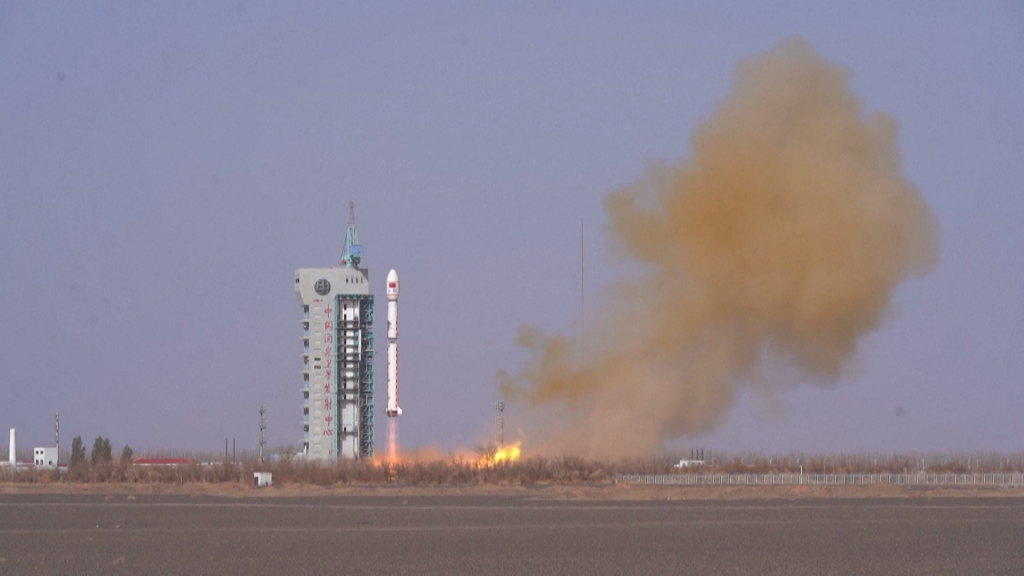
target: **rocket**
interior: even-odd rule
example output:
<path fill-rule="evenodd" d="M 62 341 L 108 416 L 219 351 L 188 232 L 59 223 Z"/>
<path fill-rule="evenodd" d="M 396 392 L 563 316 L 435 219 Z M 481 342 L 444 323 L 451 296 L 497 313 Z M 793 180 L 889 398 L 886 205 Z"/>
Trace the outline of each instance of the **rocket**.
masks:
<path fill-rule="evenodd" d="M 385 413 L 388 417 L 395 417 L 402 414 L 402 410 L 398 405 L 398 356 L 397 349 L 398 327 L 398 317 L 399 279 L 396 271 L 392 268 L 386 278 L 387 286 L 386 290 L 387 304 L 387 333 L 388 341 L 387 364 L 387 403 Z"/>

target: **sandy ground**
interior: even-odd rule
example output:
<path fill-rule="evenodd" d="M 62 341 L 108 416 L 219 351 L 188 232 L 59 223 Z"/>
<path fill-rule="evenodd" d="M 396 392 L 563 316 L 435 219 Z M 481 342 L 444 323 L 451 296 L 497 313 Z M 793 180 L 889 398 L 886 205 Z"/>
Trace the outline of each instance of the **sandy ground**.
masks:
<path fill-rule="evenodd" d="M 882 485 L 864 486 L 649 486 L 622 484 L 580 485 L 539 485 L 517 486 L 490 485 L 468 486 L 402 486 L 350 485 L 320 486 L 294 484 L 264 488 L 256 488 L 246 483 L 190 484 L 139 484 L 117 483 L 95 484 L 59 483 L 0 483 L 0 494 L 55 494 L 160 495 L 218 496 L 245 498 L 256 497 L 365 496 L 515 496 L 536 499 L 577 500 L 738 500 L 763 499 L 846 498 L 1010 497 L 1024 497 L 1024 488 L 939 487 Z"/>

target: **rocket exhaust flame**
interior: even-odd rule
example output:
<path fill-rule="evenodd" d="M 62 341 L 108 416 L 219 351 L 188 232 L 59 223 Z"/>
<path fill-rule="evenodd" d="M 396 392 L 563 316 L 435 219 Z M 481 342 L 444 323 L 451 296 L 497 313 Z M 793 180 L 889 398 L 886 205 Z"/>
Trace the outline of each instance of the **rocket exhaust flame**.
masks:
<path fill-rule="evenodd" d="M 399 449 L 398 422 L 396 418 L 388 418 L 388 425 L 387 452 L 386 460 L 388 464 L 393 464 L 400 462 Z"/>
<path fill-rule="evenodd" d="M 654 452 L 664 439 L 701 434 L 718 427 L 745 388 L 773 396 L 785 388 L 771 378 L 772 366 L 794 367 L 811 382 L 828 383 L 840 379 L 854 357 L 862 337 L 880 327 L 896 288 L 911 275 L 924 276 L 938 264 L 939 228 L 915 186 L 903 176 L 896 141 L 898 129 L 895 119 L 884 113 L 864 114 L 846 69 L 827 62 L 802 40 L 788 40 L 766 53 L 755 55 L 737 65 L 732 90 L 691 136 L 692 155 L 673 165 L 654 166 L 643 181 L 611 193 L 606 199 L 611 247 L 622 259 L 642 264 L 642 274 L 611 286 L 600 305 L 601 320 L 586 324 L 586 360 L 580 360 L 579 341 L 528 327 L 519 328 L 518 342 L 531 356 L 519 374 L 498 373 L 501 392 L 507 399 L 554 410 L 532 410 L 525 416 L 549 434 L 542 451 L 608 458 Z"/>

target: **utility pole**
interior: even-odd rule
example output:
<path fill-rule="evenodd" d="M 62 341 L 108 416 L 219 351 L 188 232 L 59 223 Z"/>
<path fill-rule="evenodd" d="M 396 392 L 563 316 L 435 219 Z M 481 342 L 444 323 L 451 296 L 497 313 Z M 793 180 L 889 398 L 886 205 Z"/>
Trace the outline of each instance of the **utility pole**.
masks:
<path fill-rule="evenodd" d="M 259 410 L 260 419 L 259 424 L 259 456 L 261 465 L 264 461 L 264 447 L 266 443 L 265 432 L 267 425 L 265 417 L 267 410 L 266 404 L 261 404 Z"/>
<path fill-rule="evenodd" d="M 54 419 L 55 446 L 58 451 L 58 459 L 59 457 L 59 412 L 55 412 Z"/>

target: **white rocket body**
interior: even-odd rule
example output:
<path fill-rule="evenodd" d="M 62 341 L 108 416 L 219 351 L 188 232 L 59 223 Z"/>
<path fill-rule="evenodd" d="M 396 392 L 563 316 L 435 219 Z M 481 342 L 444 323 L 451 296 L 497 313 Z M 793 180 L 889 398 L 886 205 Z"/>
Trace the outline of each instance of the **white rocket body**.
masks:
<path fill-rule="evenodd" d="M 11 427 L 10 431 L 9 454 L 9 464 L 12 470 L 16 467 L 16 429 Z"/>
<path fill-rule="evenodd" d="M 388 337 L 389 341 L 397 340 L 398 333 L 397 322 L 397 316 L 398 304 L 397 300 L 389 300 L 387 304 Z"/>
<path fill-rule="evenodd" d="M 396 271 L 392 269 L 387 276 L 387 287 L 386 291 L 387 301 L 387 321 L 388 325 L 387 332 L 388 341 L 387 366 L 387 403 L 385 413 L 388 417 L 395 417 L 402 414 L 402 410 L 398 405 L 398 354 L 397 349 L 398 327 L 398 313 L 399 279 Z"/>

